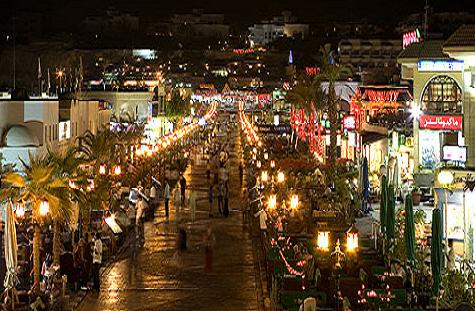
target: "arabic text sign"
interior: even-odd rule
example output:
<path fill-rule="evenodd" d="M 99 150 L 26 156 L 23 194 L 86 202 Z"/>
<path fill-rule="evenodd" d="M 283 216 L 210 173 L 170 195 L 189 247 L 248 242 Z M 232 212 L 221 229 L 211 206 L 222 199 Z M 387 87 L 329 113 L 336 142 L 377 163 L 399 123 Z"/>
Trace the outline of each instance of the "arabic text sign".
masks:
<path fill-rule="evenodd" d="M 433 71 L 437 72 L 456 71 L 463 71 L 464 63 L 463 61 L 455 60 L 419 60 L 418 63 L 418 70 L 421 71 Z"/>
<path fill-rule="evenodd" d="M 348 115 L 343 118 L 343 128 L 349 130 L 354 130 L 356 127 L 356 121 L 355 116 L 351 115 Z"/>
<path fill-rule="evenodd" d="M 443 115 L 445 116 L 433 115 L 423 115 L 420 117 L 419 124 L 421 129 L 444 130 L 462 130 L 462 126 L 463 122 L 462 120 L 462 116 L 458 115 L 454 116 Z"/>

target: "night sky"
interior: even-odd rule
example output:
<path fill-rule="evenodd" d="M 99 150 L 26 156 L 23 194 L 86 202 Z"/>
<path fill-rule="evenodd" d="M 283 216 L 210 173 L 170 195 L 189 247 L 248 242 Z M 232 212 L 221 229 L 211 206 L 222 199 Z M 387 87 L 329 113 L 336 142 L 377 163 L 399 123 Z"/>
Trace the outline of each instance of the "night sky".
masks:
<path fill-rule="evenodd" d="M 167 15 L 171 13 L 188 12 L 193 8 L 203 8 L 207 12 L 221 12 L 225 13 L 230 22 L 250 21 L 271 16 L 285 10 L 290 10 L 307 22 L 318 22 L 328 20 L 337 21 L 341 19 L 348 20 L 353 20 L 365 17 L 372 22 L 394 21 L 403 19 L 408 14 L 423 11 L 425 0 L 294 0 L 241 0 L 237 1 L 223 0 L 124 0 L 27 0 L 12 1 L 3 0 L 0 4 L 3 8 L 3 14 L 11 14 L 12 10 L 21 11 L 41 12 L 47 15 L 56 16 L 60 22 L 63 18 L 76 18 L 80 19 L 88 15 L 99 14 L 109 7 L 113 7 L 125 12 L 129 12 L 148 19 Z M 436 12 L 445 11 L 475 11 L 475 1 L 461 0 L 429 0 L 429 5 L 433 7 Z"/>

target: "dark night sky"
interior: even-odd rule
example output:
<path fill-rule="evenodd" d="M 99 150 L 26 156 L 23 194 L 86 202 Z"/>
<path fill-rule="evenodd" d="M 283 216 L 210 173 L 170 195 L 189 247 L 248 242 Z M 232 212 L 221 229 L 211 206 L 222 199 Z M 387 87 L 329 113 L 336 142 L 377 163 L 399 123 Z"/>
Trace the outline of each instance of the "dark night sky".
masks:
<path fill-rule="evenodd" d="M 100 12 L 109 7 L 114 7 L 121 10 L 152 19 L 156 16 L 162 16 L 177 12 L 186 12 L 193 8 L 203 8 L 207 12 L 224 12 L 231 21 L 252 21 L 258 18 L 267 17 L 285 10 L 291 10 L 296 15 L 307 21 L 317 22 L 327 18 L 333 20 L 346 19 L 357 19 L 365 16 L 370 21 L 380 22 L 387 20 L 402 20 L 407 14 L 422 11 L 426 0 L 231 0 L 105 0 L 21 0 L 15 1 L 1 0 L 1 5 L 10 15 L 12 10 L 25 10 L 40 12 L 63 18 L 67 16 L 80 18 L 93 12 Z M 475 11 L 475 0 L 429 0 L 429 4 L 433 7 L 436 12 L 445 11 Z"/>

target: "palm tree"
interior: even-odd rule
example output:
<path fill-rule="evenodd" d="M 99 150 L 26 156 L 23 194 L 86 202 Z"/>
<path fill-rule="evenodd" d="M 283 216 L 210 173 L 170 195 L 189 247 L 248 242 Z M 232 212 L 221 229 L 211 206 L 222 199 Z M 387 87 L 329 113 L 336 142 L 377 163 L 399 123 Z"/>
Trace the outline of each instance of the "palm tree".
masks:
<path fill-rule="evenodd" d="M 4 177 L 4 181 L 12 187 L 0 190 L 0 198 L 3 199 L 9 198 L 18 201 L 29 203 L 32 211 L 32 219 L 35 229 L 33 243 L 34 271 L 34 291 L 37 296 L 40 292 L 40 254 L 41 232 L 41 225 L 46 212 L 39 207 L 49 204 L 49 212 L 53 220 L 58 219 L 69 219 L 71 215 L 70 205 L 65 201 L 61 191 L 67 187 L 67 182 L 65 178 L 56 175 L 53 167 L 47 158 L 38 156 L 34 158 L 30 153 L 29 162 L 21 161 L 23 168 L 23 174 L 12 172 L 7 173 Z"/>

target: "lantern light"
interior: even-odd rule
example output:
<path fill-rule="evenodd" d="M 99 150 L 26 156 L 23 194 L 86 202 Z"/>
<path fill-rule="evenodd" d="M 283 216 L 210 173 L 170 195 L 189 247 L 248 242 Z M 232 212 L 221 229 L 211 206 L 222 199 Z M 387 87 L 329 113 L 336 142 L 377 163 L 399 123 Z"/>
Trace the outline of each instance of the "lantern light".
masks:
<path fill-rule="evenodd" d="M 268 208 L 271 209 L 275 209 L 277 204 L 277 198 L 275 194 L 273 194 L 269 196 L 268 204 Z"/>
<path fill-rule="evenodd" d="M 355 225 L 353 224 L 349 231 L 347 233 L 347 251 L 350 252 L 355 252 L 358 247 L 358 231 Z"/>
<path fill-rule="evenodd" d="M 120 165 L 116 165 L 114 168 L 114 174 L 116 175 L 120 175 L 121 173 L 121 169 Z"/>
<path fill-rule="evenodd" d="M 291 209 L 296 209 L 298 207 L 299 203 L 299 198 L 297 194 L 293 194 L 291 197 L 290 205 Z"/>
<path fill-rule="evenodd" d="M 254 154 L 258 153 L 257 152 L 257 150 L 255 146 L 252 151 L 253 151 Z"/>
<path fill-rule="evenodd" d="M 318 249 L 326 251 L 329 249 L 329 233 L 328 231 L 324 231 L 322 232 L 318 232 L 317 241 L 317 245 Z"/>
<path fill-rule="evenodd" d="M 271 168 L 275 168 L 275 161 L 273 160 L 271 160 L 270 164 Z"/>
<path fill-rule="evenodd" d="M 77 188 L 75 182 L 73 180 L 69 180 L 69 182 L 68 183 L 70 188 L 72 189 L 76 189 Z"/>
<path fill-rule="evenodd" d="M 277 178 L 277 182 L 279 183 L 283 183 L 285 179 L 285 177 L 284 173 L 280 171 L 281 172 L 278 172 Z"/>
<path fill-rule="evenodd" d="M 106 174 L 106 166 L 103 164 L 101 164 L 99 168 L 99 174 L 104 175 Z"/>
<path fill-rule="evenodd" d="M 261 168 L 261 164 L 262 165 L 260 160 L 257 160 L 256 165 L 257 168 Z"/>
<path fill-rule="evenodd" d="M 268 172 L 266 171 L 262 171 L 261 175 L 261 179 L 263 182 L 267 182 L 268 180 Z"/>
<path fill-rule="evenodd" d="M 259 148 L 262 147 L 262 142 L 260 141 L 258 141 L 258 146 Z"/>
<path fill-rule="evenodd" d="M 448 185 L 452 184 L 454 178 L 453 174 L 449 171 L 445 170 L 441 171 L 440 171 L 437 177 L 437 179 L 439 183 L 444 185 Z"/>
<path fill-rule="evenodd" d="M 44 216 L 48 214 L 49 212 L 49 205 L 48 201 L 41 201 L 39 207 L 39 214 L 42 216 Z"/>
<path fill-rule="evenodd" d="M 265 152 L 264 155 L 264 159 L 267 160 L 268 160 L 269 156 L 267 152 Z"/>
<path fill-rule="evenodd" d="M 23 218 L 25 215 L 25 204 L 22 202 L 18 202 L 16 205 L 16 209 L 15 211 L 17 218 Z"/>

